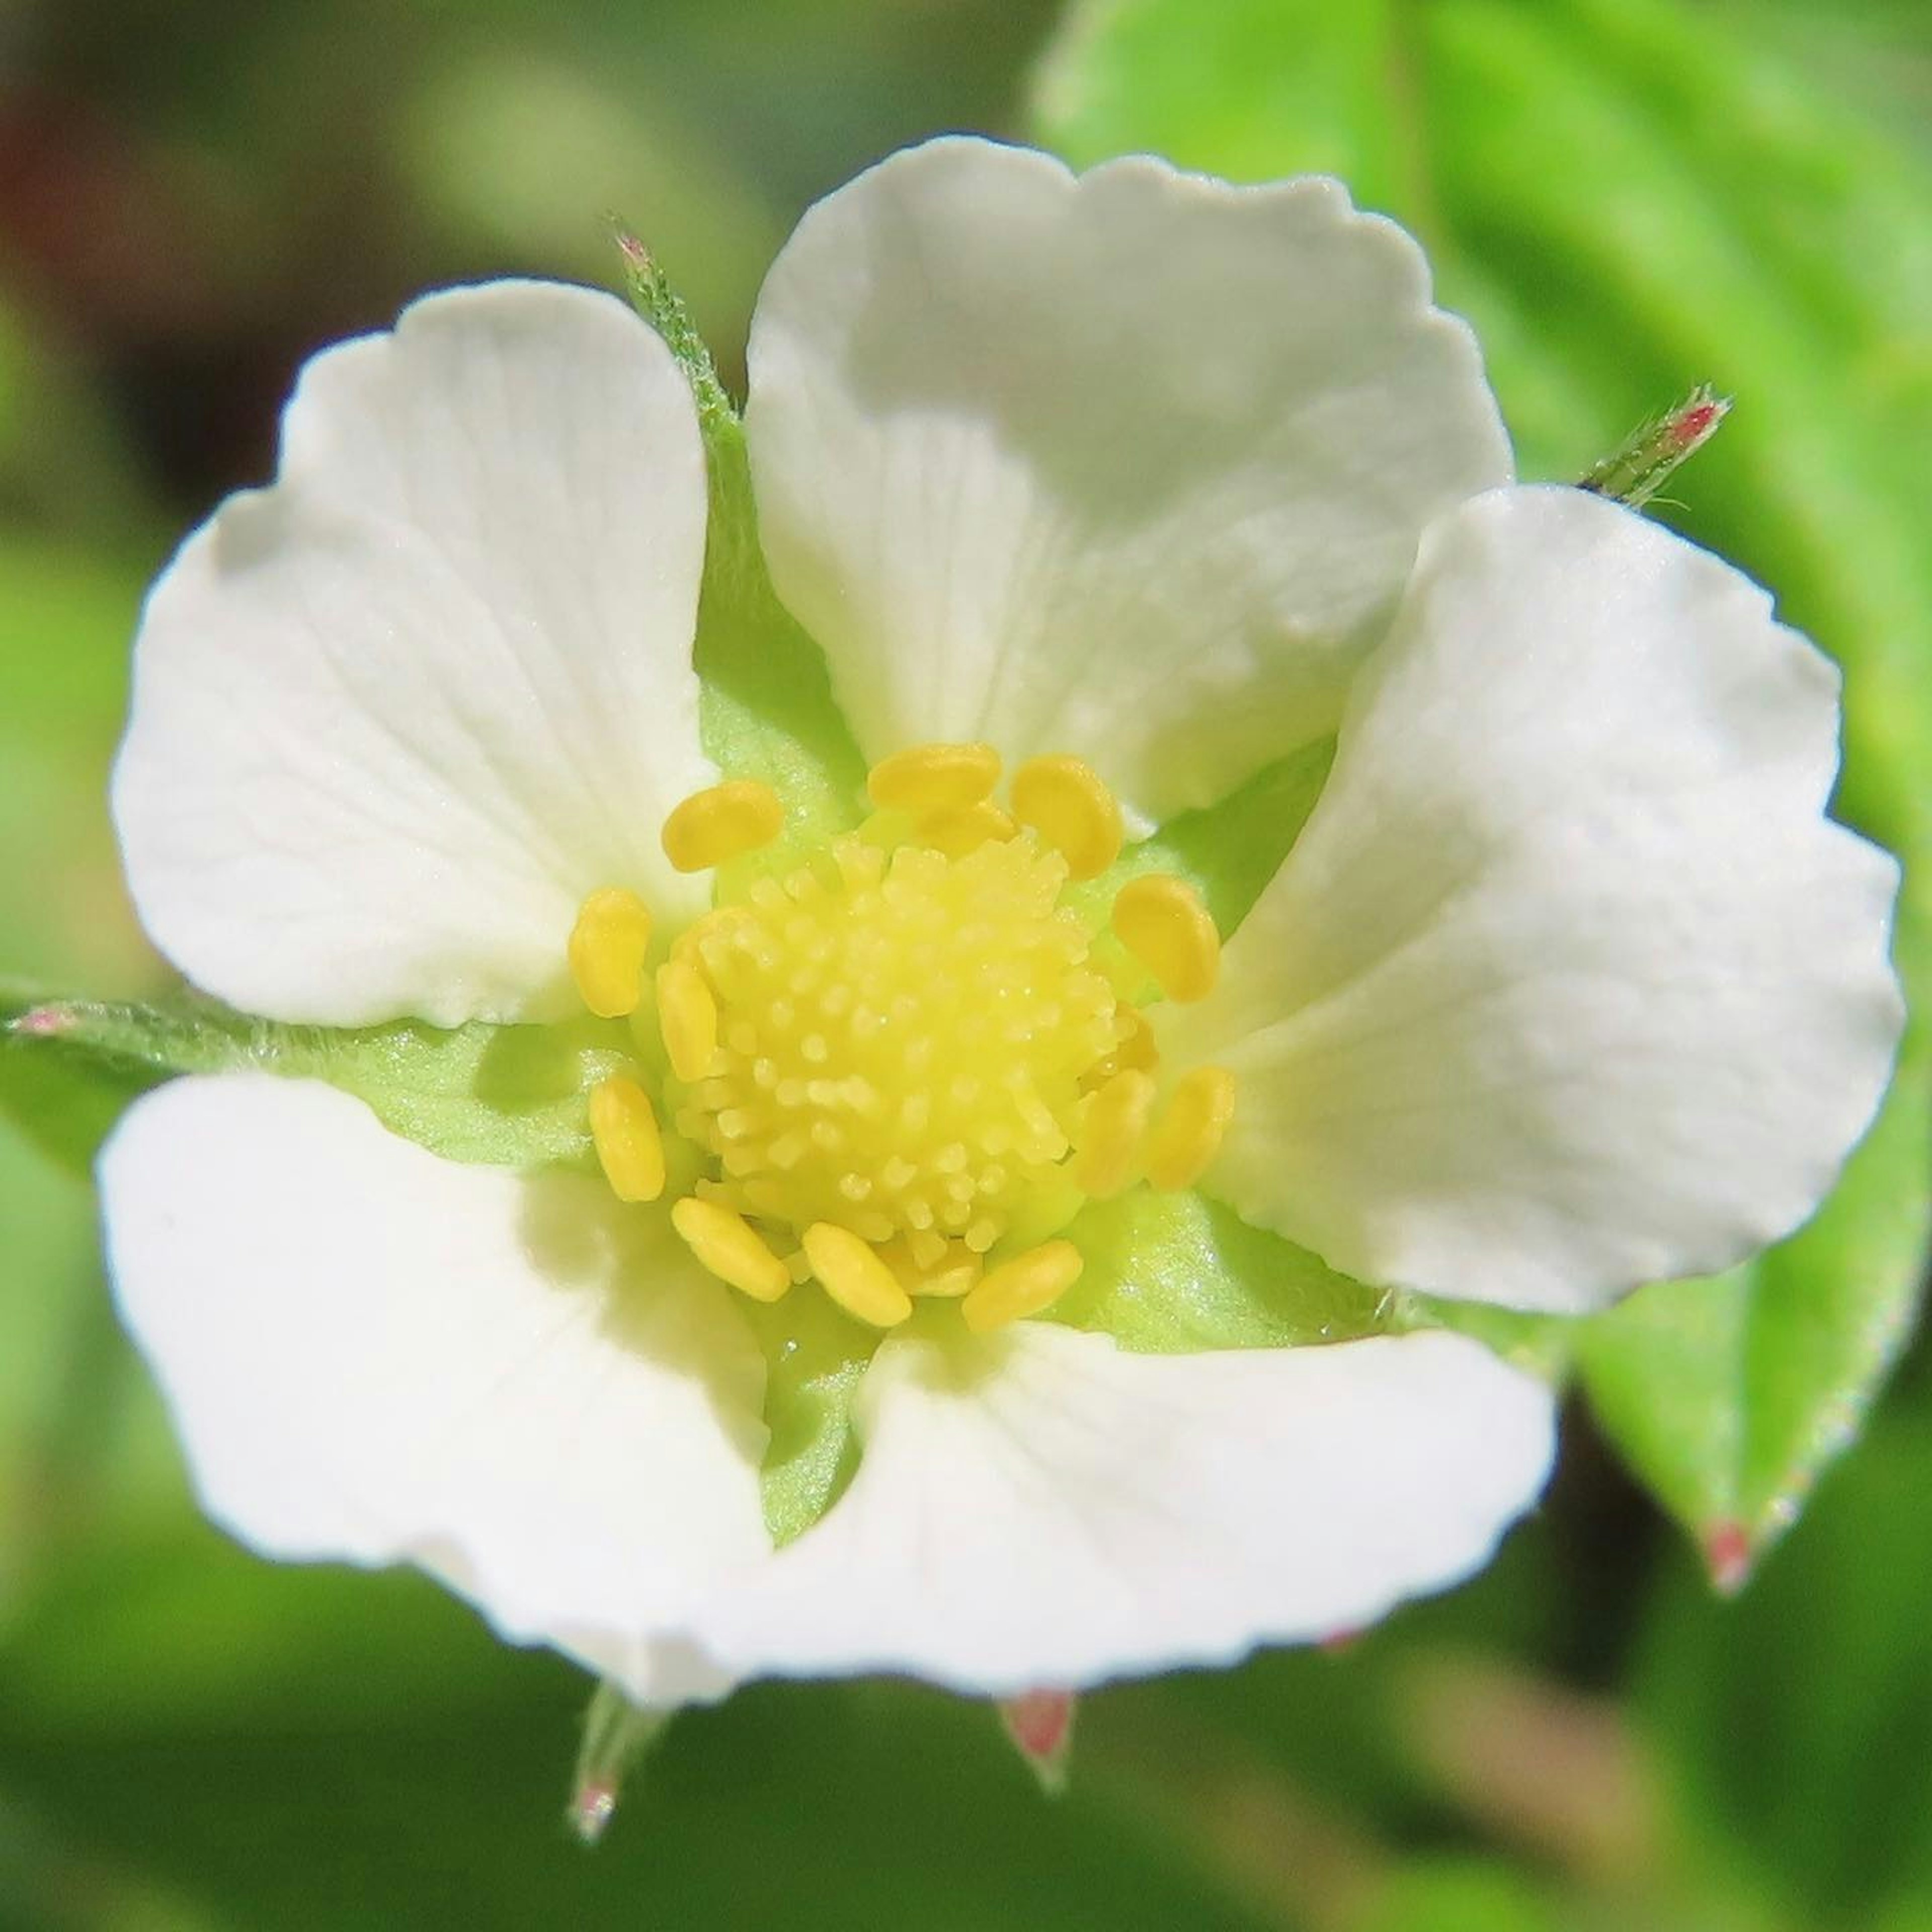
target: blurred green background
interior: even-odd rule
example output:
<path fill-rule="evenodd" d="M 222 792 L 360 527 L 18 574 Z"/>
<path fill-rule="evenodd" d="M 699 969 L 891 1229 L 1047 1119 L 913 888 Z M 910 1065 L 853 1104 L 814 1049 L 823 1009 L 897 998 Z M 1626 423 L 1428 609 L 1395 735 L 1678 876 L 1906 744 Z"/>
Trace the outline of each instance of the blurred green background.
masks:
<path fill-rule="evenodd" d="M 1120 0 L 1064 10 L 1051 0 L 0 0 L 0 974 L 77 991 L 136 994 L 158 982 L 118 887 L 103 796 L 142 584 L 220 493 L 268 472 L 276 406 L 301 356 L 439 281 L 514 270 L 616 281 L 602 217 L 620 212 L 671 271 L 734 381 L 760 272 L 806 202 L 898 142 L 948 128 L 1034 134 L 1079 160 L 1142 146 L 1240 176 L 1329 168 L 1424 234 L 1448 300 L 1478 321 L 1531 476 L 1574 476 L 1646 414 L 1707 377 L 1739 398 L 1736 417 L 1661 512 L 1751 566 L 1849 668 L 1847 813 L 1902 851 L 1925 844 L 1932 794 L 1932 14 L 1923 2 Z M 272 1568 L 197 1522 L 162 1414 L 107 1310 L 85 1182 L 0 1120 L 0 1927 L 147 1932 L 317 1927 L 1306 1928 L 1312 1932 L 1932 1927 L 1932 1356 L 1908 1348 L 1857 1452 L 1829 1466 L 1802 1521 L 1732 1603 L 1578 1408 L 1551 1499 L 1483 1580 L 1346 1648 L 1096 1694 L 1082 1706 L 1070 1796 L 1046 1804 L 984 1711 L 910 1686 L 764 1686 L 677 1721 L 595 1853 L 569 1840 L 561 1816 L 586 1683 L 556 1660 L 500 1648 L 467 1612 L 416 1579 Z M 1910 1324 L 1922 1229 L 1924 1080 L 1916 1045 L 1900 1104 L 1826 1234 L 1762 1276 L 1646 1301 L 1580 1353 L 1604 1432 L 1694 1533 L 1739 1511 L 1767 1540 L 1844 1442 Z M 1830 1302 L 1779 1358 L 1816 1370 L 1786 1442 L 1752 1376 L 1770 1316 Z M 1722 1456 L 1690 1438 L 1714 1415 L 1732 1432 Z M 1682 1374 L 1661 1408 L 1647 1396 L 1659 1364 Z"/>

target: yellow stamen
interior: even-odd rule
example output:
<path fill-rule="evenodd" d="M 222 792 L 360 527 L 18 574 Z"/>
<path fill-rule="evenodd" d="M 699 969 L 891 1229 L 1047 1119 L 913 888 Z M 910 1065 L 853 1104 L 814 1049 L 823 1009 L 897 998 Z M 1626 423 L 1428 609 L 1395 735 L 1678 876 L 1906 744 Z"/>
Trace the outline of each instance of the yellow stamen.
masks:
<path fill-rule="evenodd" d="M 1066 858 L 1070 878 L 1076 881 L 1095 878 L 1112 864 L 1120 850 L 1124 833 L 1120 808 L 1110 789 L 1087 763 L 1072 756 L 1049 755 L 1031 758 L 1016 773 L 1011 788 L 1014 813 L 1020 822 L 1033 828 Z"/>
<path fill-rule="evenodd" d="M 769 1303 L 780 1300 L 792 1285 L 790 1270 L 740 1216 L 716 1203 L 687 1196 L 675 1203 L 670 1213 L 673 1225 L 703 1267 L 719 1279 L 757 1300 Z"/>
<path fill-rule="evenodd" d="M 716 999 L 703 977 L 687 958 L 674 957 L 658 970 L 656 984 L 659 1024 L 664 1046 L 675 1074 L 687 1084 L 701 1079 L 709 1071 L 718 1051 L 718 1015 Z"/>
<path fill-rule="evenodd" d="M 1189 1187 L 1203 1173 L 1216 1154 L 1234 1112 L 1236 1086 L 1234 1074 L 1221 1067 L 1205 1066 L 1193 1068 L 1181 1076 L 1150 1145 L 1146 1170 L 1150 1185 L 1164 1192 Z"/>
<path fill-rule="evenodd" d="M 1148 874 L 1130 881 L 1114 898 L 1110 916 L 1113 932 L 1159 983 L 1166 996 L 1181 1004 L 1198 1001 L 1211 992 L 1217 976 L 1221 943 L 1214 922 L 1192 886 L 1172 874 Z"/>
<path fill-rule="evenodd" d="M 1039 1313 L 1060 1297 L 1078 1278 L 1084 1263 L 1078 1250 L 1069 1241 L 1057 1239 L 1023 1254 L 990 1271 L 960 1304 L 965 1324 L 976 1334 L 986 1334 L 1014 1321 Z"/>
<path fill-rule="evenodd" d="M 641 999 L 644 967 L 652 932 L 651 915 L 643 901 L 633 892 L 622 887 L 606 887 L 590 893 L 580 907 L 567 944 L 568 964 L 580 994 L 590 1012 L 605 1019 L 626 1016 L 634 1010 Z"/>
<path fill-rule="evenodd" d="M 1009 839 L 1018 829 L 1012 816 L 988 800 L 962 807 L 944 808 L 919 820 L 915 835 L 917 843 L 940 851 L 950 858 L 959 858 L 991 839 Z"/>
<path fill-rule="evenodd" d="M 606 1178 L 619 1198 L 628 1203 L 658 1199 L 665 1185 L 665 1162 L 661 1135 L 650 1098 L 632 1079 L 613 1076 L 599 1082 L 589 1094 L 589 1113 L 594 1145 Z"/>
<path fill-rule="evenodd" d="M 904 1322 L 912 1312 L 912 1302 L 892 1270 L 870 1245 L 847 1228 L 832 1223 L 818 1222 L 806 1228 L 802 1240 L 813 1272 L 834 1300 L 856 1318 L 876 1328 L 889 1328 Z"/>
<path fill-rule="evenodd" d="M 1107 1198 L 1122 1191 L 1133 1178 L 1136 1159 L 1144 1138 L 1156 1096 L 1155 1083 L 1147 1072 L 1131 1070 L 1117 1073 L 1092 1095 L 1082 1130 L 1080 1150 L 1074 1167 L 1074 1179 L 1084 1192 L 1095 1198 Z"/>
<path fill-rule="evenodd" d="M 673 866 L 680 872 L 692 872 L 716 866 L 771 843 L 782 830 L 784 812 L 778 796 L 770 787 L 756 781 L 731 780 L 695 794 L 682 801 L 666 818 L 660 835 L 663 849 Z"/>
<path fill-rule="evenodd" d="M 890 756 L 871 769 L 866 789 L 874 804 L 883 809 L 902 811 L 918 816 L 968 807 L 987 798 L 998 777 L 1001 763 L 997 751 L 988 743 L 933 743 L 908 748 Z"/>

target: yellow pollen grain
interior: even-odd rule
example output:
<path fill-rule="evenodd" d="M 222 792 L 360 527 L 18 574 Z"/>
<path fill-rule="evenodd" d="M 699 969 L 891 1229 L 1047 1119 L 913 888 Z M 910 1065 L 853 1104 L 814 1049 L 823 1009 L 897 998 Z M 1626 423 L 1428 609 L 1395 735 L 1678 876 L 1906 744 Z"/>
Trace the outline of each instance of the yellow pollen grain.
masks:
<path fill-rule="evenodd" d="M 791 1272 L 742 1217 L 725 1207 L 694 1197 L 680 1198 L 670 1210 L 673 1226 L 703 1267 L 718 1278 L 756 1300 L 769 1303 L 780 1300 L 792 1285 Z"/>
<path fill-rule="evenodd" d="M 589 1010 L 599 1017 L 610 1019 L 626 1016 L 636 1009 L 642 996 L 643 974 L 652 931 L 652 917 L 644 902 L 634 892 L 622 887 L 605 887 L 589 894 L 580 908 L 566 946 L 569 968 L 578 991 Z"/>
<path fill-rule="evenodd" d="M 962 1316 L 970 1330 L 982 1334 L 1042 1311 L 1072 1286 L 1083 1270 L 1083 1258 L 1071 1242 L 1057 1239 L 1033 1249 L 989 1271 L 960 1304 Z"/>
<path fill-rule="evenodd" d="M 1137 878 L 1123 887 L 1113 902 L 1110 922 L 1115 936 L 1155 979 L 1167 997 L 1182 1004 L 1198 1001 L 1210 993 L 1217 978 L 1220 950 L 1219 932 L 1192 886 L 1172 874 L 1154 873 Z"/>
<path fill-rule="evenodd" d="M 914 834 L 917 842 L 953 858 L 960 857 L 991 839 L 1010 839 L 1018 829 L 1012 816 L 989 800 L 983 800 L 968 806 L 943 808 L 920 818 Z"/>
<path fill-rule="evenodd" d="M 1192 1186 L 1216 1155 L 1234 1112 L 1236 1090 L 1235 1076 L 1226 1069 L 1205 1065 L 1192 1069 L 1180 1078 L 1150 1144 L 1147 1162 L 1147 1178 L 1156 1190 L 1172 1192 Z"/>
<path fill-rule="evenodd" d="M 1001 761 L 995 748 L 984 742 L 929 744 L 907 748 L 886 758 L 871 769 L 867 783 L 868 795 L 877 807 L 920 816 L 967 808 L 987 798 L 999 776 Z"/>
<path fill-rule="evenodd" d="M 658 969 L 656 980 L 659 1024 L 666 1051 L 676 1076 L 688 1083 L 701 1079 L 710 1071 L 718 1052 L 719 1018 L 716 1002 L 707 983 L 686 958 L 674 957 Z"/>
<path fill-rule="evenodd" d="M 890 1268 L 868 1244 L 849 1229 L 831 1222 L 817 1222 L 807 1228 L 802 1237 L 803 1250 L 814 1273 L 831 1298 L 854 1318 L 878 1328 L 889 1328 L 904 1322 L 912 1313 L 912 1301 Z"/>
<path fill-rule="evenodd" d="M 1108 1198 L 1121 1192 L 1134 1178 L 1136 1165 L 1153 1111 L 1156 1094 L 1154 1081 L 1144 1072 L 1131 1069 L 1116 1074 L 1093 1094 L 1082 1130 L 1080 1149 L 1074 1165 L 1073 1178 L 1082 1192 L 1095 1198 Z"/>
<path fill-rule="evenodd" d="M 668 816 L 662 829 L 661 843 L 670 863 L 678 872 L 688 873 L 716 866 L 771 843 L 783 829 L 784 808 L 774 790 L 756 780 L 730 780 L 686 797 Z"/>
<path fill-rule="evenodd" d="M 1120 808 L 1112 791 L 1089 765 L 1077 758 L 1054 754 L 1030 759 L 1015 775 L 1011 790 L 1014 814 L 1065 856 L 1072 880 L 1078 881 L 1095 878 L 1114 861 L 1121 848 L 1124 830 Z"/>
<path fill-rule="evenodd" d="M 664 1191 L 666 1171 L 662 1140 L 651 1102 L 642 1088 L 627 1077 L 613 1076 L 599 1082 L 589 1094 L 588 1107 L 593 1144 L 606 1179 L 619 1199 L 628 1202 L 654 1202 Z"/>

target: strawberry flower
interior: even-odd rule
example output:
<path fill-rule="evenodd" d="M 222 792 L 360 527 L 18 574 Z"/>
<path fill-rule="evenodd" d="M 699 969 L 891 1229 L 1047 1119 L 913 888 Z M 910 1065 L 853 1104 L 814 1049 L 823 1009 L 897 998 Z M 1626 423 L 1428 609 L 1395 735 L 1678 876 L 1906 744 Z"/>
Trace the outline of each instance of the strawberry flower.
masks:
<path fill-rule="evenodd" d="M 1546 1476 L 1552 1397 L 1538 1378 L 1446 1329 L 1390 1326 L 1377 1289 L 1575 1314 L 1654 1279 L 1720 1270 L 1804 1219 L 1877 1105 L 1901 1022 L 1887 950 L 1896 868 L 1825 814 L 1838 761 L 1835 674 L 1735 570 L 1598 496 L 1520 486 L 1472 337 L 1433 307 L 1414 244 L 1318 179 L 1238 189 L 1140 158 L 1075 176 L 1026 151 L 951 140 L 899 154 L 812 210 L 772 268 L 755 315 L 743 428 L 702 421 L 686 370 L 651 328 L 605 295 L 520 281 L 447 291 L 309 364 L 285 418 L 277 482 L 225 504 L 170 563 L 147 604 L 114 801 L 134 897 L 155 941 L 196 986 L 250 1014 L 309 1027 L 600 1024 L 616 1056 L 583 1100 L 598 1172 L 465 1164 L 399 1136 L 328 1083 L 252 1072 L 179 1079 L 136 1106 L 103 1157 L 110 1250 L 123 1311 L 166 1390 L 206 1507 L 274 1556 L 418 1563 L 476 1603 L 508 1638 L 556 1645 L 651 1704 L 715 1695 L 751 1675 L 900 1670 L 988 1695 L 1208 1661 L 1357 1626 L 1478 1567 Z M 734 571 L 770 584 L 766 690 L 710 668 Z M 840 1415 L 804 1521 L 772 1521 L 770 1472 L 813 1404 Z M 1292 1276 L 1370 1313 L 1285 1335 L 1274 1285 Z M 748 460 L 758 545 L 734 561 L 727 464 Z"/>

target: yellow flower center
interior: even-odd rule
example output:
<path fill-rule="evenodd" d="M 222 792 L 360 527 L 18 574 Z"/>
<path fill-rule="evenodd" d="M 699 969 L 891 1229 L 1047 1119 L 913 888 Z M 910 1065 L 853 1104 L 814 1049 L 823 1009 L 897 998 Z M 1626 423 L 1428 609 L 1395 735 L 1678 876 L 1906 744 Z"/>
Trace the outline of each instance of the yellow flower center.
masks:
<path fill-rule="evenodd" d="M 868 788 L 878 815 L 782 877 L 763 876 L 677 936 L 647 987 L 648 909 L 624 888 L 604 888 L 585 900 L 567 950 L 574 977 L 593 1012 L 653 1016 L 671 1069 L 663 1097 L 672 1126 L 698 1153 L 701 1178 L 672 1210 L 673 1224 L 706 1268 L 748 1295 L 772 1300 L 812 1277 L 854 1316 L 884 1328 L 907 1318 L 917 1297 L 958 1297 L 968 1325 L 982 1330 L 1040 1310 L 1071 1285 L 1082 1267 L 1076 1247 L 1052 1236 L 1087 1198 L 1114 1195 L 1144 1177 L 1164 1188 L 1190 1185 L 1216 1150 L 1233 1104 L 1233 1080 L 1221 1069 L 1192 1069 L 1163 1094 L 1150 1028 L 1126 993 L 1150 977 L 1169 998 L 1198 999 L 1213 986 L 1220 940 L 1197 896 L 1178 878 L 1144 874 L 1116 896 L 1108 936 L 1095 935 L 1061 898 L 1070 879 L 1096 877 L 1119 855 L 1121 818 L 1111 794 L 1088 766 L 1068 757 L 1034 759 L 1014 776 L 1010 814 L 991 799 L 1000 764 L 989 746 L 913 747 L 874 767 Z M 712 868 L 771 843 L 783 826 L 778 800 L 764 786 L 736 780 L 685 800 L 665 822 L 664 850 L 680 871 Z M 668 1170 L 657 1110 L 637 1078 L 614 1076 L 590 1096 L 592 1133 L 608 1179 L 624 1200 L 657 1198 Z"/>

